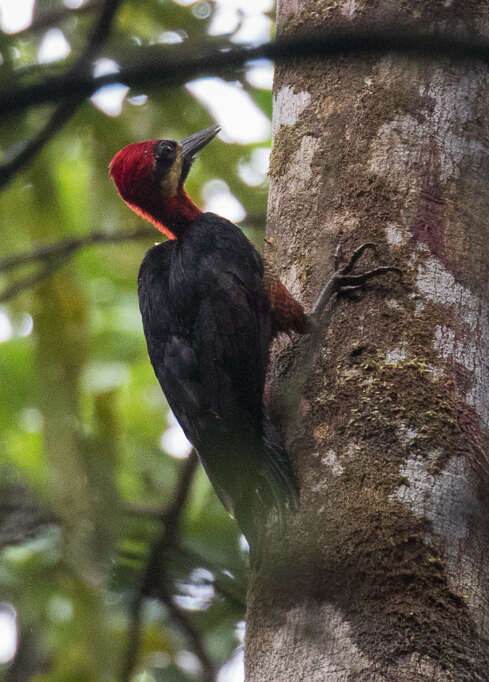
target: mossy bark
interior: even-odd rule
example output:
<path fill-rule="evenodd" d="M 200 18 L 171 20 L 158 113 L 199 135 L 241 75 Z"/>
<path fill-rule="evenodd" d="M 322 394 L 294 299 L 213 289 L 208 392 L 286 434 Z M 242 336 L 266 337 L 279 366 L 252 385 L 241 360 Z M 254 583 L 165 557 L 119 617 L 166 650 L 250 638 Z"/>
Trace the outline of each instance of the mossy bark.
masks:
<path fill-rule="evenodd" d="M 250 578 L 246 661 L 248 681 L 487 680 L 489 675 L 489 451 L 488 274 L 489 252 L 489 120 L 487 113 L 489 78 L 485 65 L 373 57 L 285 64 L 277 67 L 274 91 L 274 146 L 271 160 L 267 255 L 297 298 L 309 309 L 333 266 L 332 254 L 339 241 L 345 255 L 367 240 L 377 243 L 380 262 L 398 265 L 404 272 L 402 283 L 393 275 L 372 281 L 358 297 L 338 299 L 318 344 L 306 338 L 280 338 L 273 347 L 268 394 L 270 409 L 281 423 L 301 486 L 301 510 L 291 521 L 286 539 L 271 532 L 264 561 Z M 338 0 L 281 0 L 278 9 L 278 33 L 292 35 L 316 27 L 420 23 L 421 27 L 489 36 L 487 0 L 448 1 Z M 372 266 L 375 261 L 367 255 L 361 265 Z"/>

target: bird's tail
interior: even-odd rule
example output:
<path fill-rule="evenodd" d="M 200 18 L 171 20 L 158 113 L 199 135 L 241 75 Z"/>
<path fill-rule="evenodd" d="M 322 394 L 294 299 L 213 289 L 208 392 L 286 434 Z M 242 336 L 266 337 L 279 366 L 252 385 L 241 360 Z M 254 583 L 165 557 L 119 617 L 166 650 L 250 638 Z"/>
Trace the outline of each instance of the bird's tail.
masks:
<path fill-rule="evenodd" d="M 295 511 L 299 503 L 299 487 L 287 452 L 285 448 L 281 434 L 278 430 L 270 421 L 266 420 L 264 424 L 264 455 L 265 475 L 270 491 L 271 501 L 278 514 L 280 525 L 284 523 L 283 517 L 287 511 Z"/>
<path fill-rule="evenodd" d="M 246 536 L 250 545 L 252 564 L 260 557 L 267 528 L 267 519 L 275 513 L 281 534 L 285 533 L 287 524 L 287 517 L 297 509 L 299 502 L 299 487 L 280 433 L 271 422 L 265 420 L 259 458 L 259 462 L 254 480 L 255 495 L 246 497 L 245 503 L 235 508 L 235 515 L 239 524 Z"/>

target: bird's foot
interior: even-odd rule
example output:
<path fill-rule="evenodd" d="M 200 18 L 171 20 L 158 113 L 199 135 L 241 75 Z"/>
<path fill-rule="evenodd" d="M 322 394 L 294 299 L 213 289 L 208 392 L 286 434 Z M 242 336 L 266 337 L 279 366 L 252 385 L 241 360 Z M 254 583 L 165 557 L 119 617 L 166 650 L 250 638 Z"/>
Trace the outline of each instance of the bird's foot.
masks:
<path fill-rule="evenodd" d="M 363 244 L 353 251 L 348 261 L 345 265 L 341 266 L 341 244 L 338 244 L 335 253 L 335 271 L 332 278 L 334 283 L 334 292 L 339 294 L 344 293 L 360 288 L 369 280 L 378 276 L 391 272 L 395 272 L 402 278 L 402 270 L 394 266 L 381 266 L 362 272 L 356 274 L 352 274 L 353 269 L 358 261 L 366 250 L 371 250 L 376 257 L 377 253 L 376 245 L 372 242 L 368 242 Z"/>
<path fill-rule="evenodd" d="M 358 273 L 353 273 L 354 267 L 365 251 L 370 250 L 376 255 L 376 244 L 369 242 L 363 244 L 354 250 L 346 264 L 341 265 L 341 244 L 337 246 L 334 259 L 335 271 L 321 292 L 314 305 L 312 313 L 309 316 L 309 321 L 313 327 L 316 325 L 324 310 L 334 294 L 339 295 L 346 294 L 361 288 L 371 279 L 391 272 L 395 272 L 402 277 L 402 271 L 398 268 L 394 266 L 379 266 L 375 268 Z"/>

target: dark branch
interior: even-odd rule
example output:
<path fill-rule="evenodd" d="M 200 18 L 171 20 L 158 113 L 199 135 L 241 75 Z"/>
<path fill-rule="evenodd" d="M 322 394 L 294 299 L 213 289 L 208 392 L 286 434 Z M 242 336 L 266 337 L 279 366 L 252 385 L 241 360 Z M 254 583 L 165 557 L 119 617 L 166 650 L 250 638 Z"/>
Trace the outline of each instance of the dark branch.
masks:
<path fill-rule="evenodd" d="M 95 232 L 83 237 L 65 239 L 58 242 L 8 256 L 0 259 L 0 275 L 16 268 L 35 263 L 39 264 L 39 270 L 17 280 L 0 291 L 0 303 L 4 303 L 53 274 L 61 267 L 68 263 L 78 250 L 88 247 L 106 244 L 112 244 L 141 239 L 154 239 L 157 234 L 154 227 L 142 227 L 113 233 Z M 256 222 L 262 222 L 263 215 L 250 216 L 252 222 L 248 225 L 248 218 L 240 224 L 244 227 L 256 228 Z"/>
<path fill-rule="evenodd" d="M 202 682 L 212 682 L 215 677 L 214 666 L 203 646 L 199 631 L 183 610 L 178 607 L 168 587 L 169 581 L 166 571 L 166 560 L 169 552 L 177 546 L 182 512 L 189 496 L 193 477 L 198 461 L 196 453 L 193 449 L 180 473 L 175 489 L 173 500 L 159 515 L 164 527 L 151 549 L 142 578 L 131 608 L 127 647 L 120 678 L 121 682 L 129 682 L 136 665 L 140 644 L 142 620 L 142 610 L 145 597 L 155 596 L 165 604 L 172 619 L 186 635 L 202 666 L 203 671 Z"/>
<path fill-rule="evenodd" d="M 57 107 L 45 125 L 26 145 L 15 157 L 0 166 L 0 188 L 6 185 L 17 171 L 29 163 L 40 151 L 61 129 L 74 114 L 84 100 L 84 96 L 76 96 L 61 102 Z M 79 78 L 89 78 L 89 66 L 103 45 L 108 36 L 116 12 L 122 0 L 104 0 L 99 16 L 87 45 L 65 77 L 74 82 Z"/>
<path fill-rule="evenodd" d="M 174 547 L 176 555 L 181 561 L 206 568 L 214 574 L 213 586 L 217 592 L 239 611 L 244 612 L 246 607 L 245 600 L 245 590 L 237 579 L 224 573 L 221 567 L 213 563 L 209 559 L 194 551 L 176 544 Z M 156 521 L 161 521 L 162 515 L 161 510 L 154 507 L 148 507 L 143 505 L 133 504 L 125 504 L 123 511 L 126 515 L 133 517 L 150 519 Z M 132 560 L 140 556 L 136 553 L 134 555 L 125 551 L 124 556 Z"/>
<path fill-rule="evenodd" d="M 12 284 L 4 288 L 2 292 L 0 292 L 0 303 L 5 303 L 12 299 L 24 291 L 33 287 L 41 281 L 53 275 L 61 267 L 68 262 L 69 258 L 68 256 L 54 262 L 49 262 L 42 267 L 36 272 L 28 275 L 17 280 Z"/>
<path fill-rule="evenodd" d="M 40 246 L 30 250 L 4 257 L 0 261 L 0 273 L 8 271 L 17 267 L 38 261 L 55 258 L 70 256 L 80 248 L 102 244 L 110 244 L 139 239 L 148 238 L 157 235 L 153 227 L 144 227 L 112 233 L 100 232 L 94 232 L 82 237 L 65 239 L 45 246 Z"/>
<path fill-rule="evenodd" d="M 34 537 L 48 525 L 53 524 L 59 524 L 60 520 L 51 510 L 42 505 L 36 498 L 35 494 L 20 485 L 8 483 L 0 486 L 0 551 L 6 547 L 19 544 L 26 541 L 26 539 Z"/>
<path fill-rule="evenodd" d="M 181 560 L 191 562 L 209 570 L 214 576 L 213 585 L 217 593 L 226 599 L 229 604 L 244 614 L 246 607 L 246 578 L 244 574 L 236 576 L 229 575 L 222 571 L 222 568 L 214 564 L 197 552 L 183 547 L 178 547 L 177 550 Z"/>
<path fill-rule="evenodd" d="M 68 75 L 46 79 L 43 83 L 17 88 L 0 95 L 0 114 L 7 115 L 43 103 L 70 97 L 87 97 L 103 86 L 115 83 L 123 83 L 131 87 L 157 85 L 180 85 L 197 76 L 219 74 L 241 66 L 250 61 L 266 58 L 279 62 L 292 59 L 304 59 L 315 57 L 326 59 L 347 55 L 361 57 L 391 53 L 432 59 L 447 58 L 460 62 L 478 60 L 489 63 L 489 40 L 482 38 L 466 38 L 399 30 L 398 25 L 385 27 L 375 31 L 327 31 L 291 39 L 284 39 L 258 46 L 244 46 L 218 50 L 210 49 L 206 46 L 193 46 L 192 53 L 175 48 L 171 49 L 140 48 L 140 53 L 145 56 L 135 64 L 123 66 L 119 72 L 108 74 L 94 78 L 86 75 L 75 80 Z"/>
<path fill-rule="evenodd" d="M 154 228 L 145 227 L 123 231 L 111 234 L 100 232 L 96 232 L 83 237 L 66 239 L 50 245 L 38 247 L 32 250 L 9 256 L 0 259 L 0 274 L 19 267 L 33 263 L 40 263 L 39 268 L 36 272 L 20 278 L 0 292 L 0 303 L 4 303 L 53 274 L 61 267 L 69 262 L 78 250 L 84 247 L 102 244 L 111 244 L 140 239 L 149 238 L 155 234 Z"/>

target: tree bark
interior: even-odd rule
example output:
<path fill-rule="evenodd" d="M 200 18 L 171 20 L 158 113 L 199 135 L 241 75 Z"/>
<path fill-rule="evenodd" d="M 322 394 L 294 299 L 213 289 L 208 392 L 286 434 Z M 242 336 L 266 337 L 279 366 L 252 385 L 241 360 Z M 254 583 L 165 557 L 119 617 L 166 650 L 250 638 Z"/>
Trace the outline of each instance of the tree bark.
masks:
<path fill-rule="evenodd" d="M 272 413 L 279 417 L 301 486 L 301 511 L 291 520 L 286 538 L 272 531 L 263 562 L 252 575 L 249 588 L 246 661 L 248 682 L 338 681 L 489 680 L 489 509 L 489 368 L 488 359 L 489 161 L 488 72 L 482 64 L 455 66 L 446 60 L 430 61 L 374 56 L 277 66 L 274 90 L 274 144 L 271 162 L 267 257 L 275 264 L 285 284 L 308 310 L 333 267 L 332 253 L 339 242 L 345 255 L 364 242 L 376 242 L 381 263 L 398 265 L 404 272 L 402 283 L 394 274 L 372 281 L 358 297 L 338 299 L 319 340 L 281 337 L 273 348 L 268 395 Z M 403 25 L 419 22 L 421 28 L 489 36 L 488 0 L 407 0 L 337 0 L 282 0 L 278 7 L 278 34 L 295 35 L 315 27 Z M 356 269 L 375 265 L 375 259 L 367 254 Z"/>

